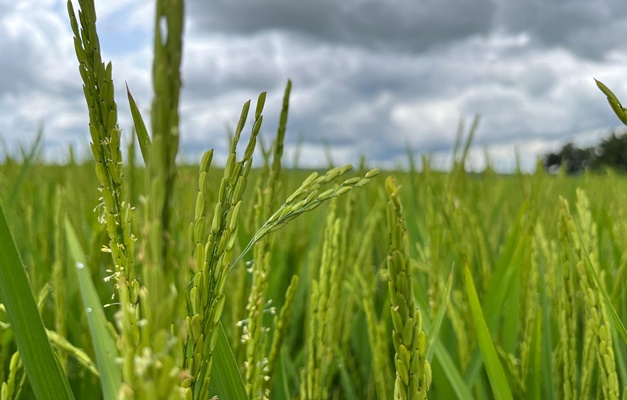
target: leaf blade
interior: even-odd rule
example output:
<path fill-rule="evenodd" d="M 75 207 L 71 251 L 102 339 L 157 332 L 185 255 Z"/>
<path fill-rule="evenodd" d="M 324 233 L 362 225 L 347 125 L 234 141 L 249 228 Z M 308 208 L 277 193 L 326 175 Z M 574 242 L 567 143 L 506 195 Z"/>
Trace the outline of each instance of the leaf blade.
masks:
<path fill-rule="evenodd" d="M 66 217 L 65 224 L 66 234 L 71 256 L 75 262 L 79 288 L 86 312 L 89 329 L 94 347 L 103 396 L 105 400 L 117 400 L 121 384 L 121 371 L 114 361 L 118 356 L 116 345 L 106 325 L 106 318 L 99 297 L 87 268 L 86 258 L 74 229 Z"/>
<path fill-rule="evenodd" d="M 429 330 L 427 336 L 427 343 L 426 360 L 430 362 L 432 358 L 434 350 L 434 345 L 444 318 L 445 313 L 447 308 L 453 283 L 453 274 L 454 270 L 452 269 L 449 275 L 443 296 L 442 297 L 443 299 L 433 321 L 433 324 Z"/>
<path fill-rule="evenodd" d="M 218 332 L 218 336 L 213 354 L 213 358 L 215 365 L 211 370 L 211 375 L 209 387 L 210 393 L 215 394 L 219 399 L 248 400 L 243 380 L 240 373 L 222 323 L 221 321 L 217 326 Z"/>
<path fill-rule="evenodd" d="M 20 256 L 9 228 L 2 205 L 0 204 L 0 269 L 0 300 L 5 306 L 9 322 L 14 333 L 15 341 L 35 396 L 40 399 L 74 400 L 74 396 L 71 390 L 66 376 L 51 347 Z"/>
<path fill-rule="evenodd" d="M 619 100 L 613 92 L 605 85 L 601 82 L 595 79 L 596 84 L 599 89 L 606 95 L 608 102 L 616 115 L 623 123 L 623 124 L 627 125 L 627 113 L 625 109 L 622 105 Z"/>
<path fill-rule="evenodd" d="M 513 397 L 507 381 L 507 378 L 500 362 L 484 317 L 469 267 L 466 263 L 464 267 L 466 289 L 477 336 L 478 343 L 483 357 L 490 384 L 494 393 L 495 398 L 506 400 L 512 400 Z"/>
<path fill-rule="evenodd" d="M 148 165 L 148 158 L 150 153 L 151 141 L 149 136 L 148 131 L 143 119 L 134 99 L 131 94 L 128 84 L 126 86 L 128 99 L 132 117 L 137 138 L 139 143 L 142 156 L 145 165 Z"/>

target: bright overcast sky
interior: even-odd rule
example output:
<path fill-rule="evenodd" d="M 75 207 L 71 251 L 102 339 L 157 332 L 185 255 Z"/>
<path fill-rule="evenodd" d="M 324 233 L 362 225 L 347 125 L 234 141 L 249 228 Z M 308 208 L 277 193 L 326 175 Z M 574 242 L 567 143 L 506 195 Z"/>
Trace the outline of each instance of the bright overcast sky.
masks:
<path fill-rule="evenodd" d="M 460 117 L 482 116 L 470 162 L 476 168 L 483 167 L 485 147 L 499 170 L 506 171 L 512 167 L 516 148 L 526 168 L 530 169 L 538 155 L 557 150 L 569 140 L 584 146 L 594 143 L 620 124 L 594 84 L 593 76 L 605 82 L 619 97 L 627 100 L 627 4 L 617 0 L 189 0 L 186 7 L 186 30 L 184 42 L 181 151 L 185 159 L 197 160 L 205 149 L 214 148 L 223 161 L 227 141 L 226 126 L 235 126 L 242 104 L 262 91 L 268 91 L 263 132 L 269 139 L 275 131 L 286 79 L 294 81 L 286 142 L 288 162 L 302 134 L 300 166 L 324 166 L 327 162 L 323 146 L 329 145 L 334 163 L 357 163 L 362 153 L 371 165 L 393 166 L 406 164 L 406 146 L 417 154 L 433 153 L 440 164 L 449 159 Z M 70 143 L 85 153 L 88 145 L 87 114 L 64 0 L 0 0 L 0 136 L 12 151 L 31 141 L 43 121 L 47 159 L 66 160 Z M 141 0 L 96 0 L 98 29 L 105 60 L 112 60 L 121 128 L 128 134 L 131 124 L 124 88 L 127 81 L 142 111 L 147 114 L 151 96 L 150 80 L 153 2 Z"/>

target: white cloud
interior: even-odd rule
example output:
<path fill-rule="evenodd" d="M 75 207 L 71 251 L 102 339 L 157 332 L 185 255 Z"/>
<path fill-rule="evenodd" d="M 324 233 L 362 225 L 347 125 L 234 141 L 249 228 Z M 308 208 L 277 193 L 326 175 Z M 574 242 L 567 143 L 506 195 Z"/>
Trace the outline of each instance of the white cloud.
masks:
<path fill-rule="evenodd" d="M 526 5 L 484 1 L 475 9 L 456 9 L 434 1 L 417 8 L 407 0 L 388 0 L 404 6 L 385 11 L 373 1 L 337 3 L 320 1 L 291 19 L 284 13 L 292 9 L 280 0 L 255 5 L 251 2 L 189 2 L 187 13 L 181 106 L 182 153 L 191 158 L 214 146 L 218 162 L 226 148 L 226 125 L 235 126 L 243 103 L 250 98 L 254 103 L 260 91 L 268 90 L 263 132 L 268 139 L 275 133 L 286 79 L 293 79 L 286 153 L 294 154 L 298 132 L 304 133 L 301 161 L 308 166 L 327 164 L 322 142 L 331 144 L 335 163 L 355 163 L 363 152 L 372 162 L 392 166 L 405 161 L 406 143 L 417 153 L 433 152 L 444 165 L 450 157 L 460 116 L 482 115 L 470 163 L 480 169 L 486 145 L 496 166 L 512 167 L 516 146 L 525 164 L 533 167 L 536 156 L 570 140 L 589 141 L 619 123 L 592 82 L 592 76 L 604 81 L 622 98 L 627 98 L 627 49 L 622 42 L 607 37 L 609 29 L 619 34 L 627 27 L 627 16 L 614 0 L 598 12 L 585 12 L 590 8 L 580 1 L 573 1 L 567 10 L 552 4 L 540 20 L 531 17 L 546 5 L 535 0 Z M 61 1 L 0 2 L 0 132 L 9 143 L 32 137 L 43 119 L 49 157 L 72 143 L 87 147 L 87 117 L 65 4 Z M 152 90 L 151 83 L 153 0 L 97 2 L 98 26 L 104 58 L 112 60 L 121 128 L 128 130 L 131 122 L 126 101 L 126 81 L 147 120 Z M 558 19 L 560 10 L 580 19 L 580 25 Z M 560 23 L 573 37 L 559 33 Z M 406 21 L 424 21 L 420 28 Z M 589 37 L 577 45 L 573 38 Z M 589 46 L 596 41 L 598 50 Z"/>

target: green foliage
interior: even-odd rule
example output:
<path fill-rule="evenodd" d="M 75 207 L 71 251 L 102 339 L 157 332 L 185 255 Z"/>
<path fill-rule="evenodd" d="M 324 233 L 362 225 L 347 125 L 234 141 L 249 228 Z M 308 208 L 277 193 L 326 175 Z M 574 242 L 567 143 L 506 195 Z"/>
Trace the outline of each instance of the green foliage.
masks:
<path fill-rule="evenodd" d="M 592 147 L 580 148 L 571 143 L 564 145 L 559 152 L 546 154 L 543 159 L 543 163 L 546 170 L 550 172 L 554 172 L 562 170 L 568 174 L 578 174 L 588 170 L 589 171 L 599 172 L 605 169 L 611 169 L 623 173 L 627 172 L 627 134 L 615 131 L 605 138 L 598 144 Z"/>
<path fill-rule="evenodd" d="M 621 103 L 613 92 L 606 86 L 601 82 L 595 79 L 598 88 L 607 96 L 607 100 L 613 110 L 618 118 L 623 122 L 623 124 L 627 125 L 627 110 L 623 107 Z"/>
<path fill-rule="evenodd" d="M 485 322 L 470 270 L 466 264 L 464 269 L 465 275 L 466 290 L 471 311 L 477 334 L 478 343 L 484 360 L 488 377 L 495 397 L 501 399 L 512 399 L 512 395 L 504 372 Z"/>
<path fill-rule="evenodd" d="M 110 399 L 307 399 L 479 399 L 624 398 L 627 381 L 627 294 L 622 287 L 627 275 L 627 181 L 616 174 L 550 177 L 540 170 L 531 175 L 465 174 L 465 162 L 478 122 L 476 117 L 467 134 L 460 123 L 452 173 L 433 171 L 426 156 L 419 172 L 410 152 L 410 173 L 397 171 L 382 184 L 378 170 L 352 172 L 350 164 L 325 171 L 282 170 L 281 160 L 287 127 L 291 82 L 287 83 L 276 138 L 262 150 L 263 164 L 253 169 L 256 144 L 261 141 L 265 92 L 258 97 L 249 136 L 243 133 L 252 103 L 244 103 L 224 169 L 212 168 L 213 150 L 207 150 L 197 166 L 176 165 L 183 4 L 179 1 L 158 1 L 155 22 L 154 100 L 149 131 L 128 89 L 127 96 L 145 166 L 123 163 L 110 65 L 101 61 L 93 1 L 80 0 L 78 17 L 68 2 L 76 52 L 90 116 L 92 163 L 50 166 L 29 155 L 20 166 L 8 157 L 0 167 L 2 197 L 11 200 L 6 213 L 0 209 L 0 373 L 1 400 L 61 398 Z M 625 111 L 610 90 L 599 83 L 615 111 Z M 238 155 L 238 142 L 248 139 L 244 152 Z"/>
<path fill-rule="evenodd" d="M 20 355 L 19 357 L 27 374 L 35 396 L 41 399 L 74 399 L 62 367 L 54 355 L 46 334 L 34 297 L 29 284 L 25 268 L 12 237 L 5 215 L 4 209 L 0 204 L 0 252 L 2 259 L 0 266 L 0 299 L 6 310 L 6 317 L 10 325 Z M 14 386 L 10 376 L 5 388 L 4 382 L 2 386 L 3 398 L 6 394 L 7 388 Z M 12 370 L 17 367 L 17 361 L 11 360 Z"/>
<path fill-rule="evenodd" d="M 621 239 L 627 235 L 627 183 L 619 176 L 550 177 L 542 174 L 509 176 L 476 176 L 440 174 L 426 168 L 413 174 L 395 173 L 407 226 L 415 226 L 416 235 L 408 228 L 409 265 L 416 308 L 420 311 L 433 376 L 427 398 L 490 398 L 494 396 L 464 287 L 463 268 L 453 268 L 451 283 L 451 266 L 467 264 L 488 331 L 513 398 L 565 398 L 564 385 L 572 373 L 572 397 L 604 390 L 599 362 L 614 367 L 619 396 L 625 381 L 619 363 L 627 357 L 622 325 L 627 319 L 627 295 L 621 287 L 627 256 Z M 334 221 L 341 220 L 340 234 L 334 233 L 341 262 L 335 279 L 340 282 L 330 298 L 340 298 L 324 307 L 340 307 L 332 311 L 337 319 L 349 321 L 329 344 L 346 343 L 330 349 L 330 377 L 324 380 L 328 397 L 384 398 L 392 396 L 394 377 L 392 326 L 387 289 L 388 229 L 380 226 L 385 217 L 382 184 L 375 181 L 336 203 Z M 323 253 L 332 249 L 324 231 L 335 225 L 320 216 L 329 210 L 323 206 L 312 213 L 305 213 L 278 232 L 269 249 L 272 259 L 260 310 L 269 345 L 277 331 L 283 337 L 281 347 L 255 357 L 273 359 L 268 387 L 270 398 L 282 399 L 300 396 L 300 370 L 307 369 L 306 343 L 313 338 L 308 330 L 313 280 L 319 280 L 320 268 L 332 259 Z M 93 164 L 52 167 L 34 163 L 31 172 L 38 180 L 26 180 L 8 220 L 31 276 L 31 284 L 36 293 L 48 282 L 56 283 L 51 269 L 56 250 L 40 245 L 54 236 L 47 215 L 54 215 L 55 201 L 62 201 L 77 235 L 77 240 L 87 252 L 87 268 L 102 305 L 113 302 L 114 284 L 102 280 L 110 275 L 110 254 L 100 251 L 107 235 L 93 211 L 99 193 L 88 185 L 93 178 Z M 249 255 L 229 274 L 222 321 L 235 362 L 245 383 L 245 362 L 251 358 L 242 350 L 236 324 L 249 318 L 246 306 L 237 308 L 240 283 L 247 299 L 253 283 L 247 269 L 254 257 Z M 192 182 L 205 175 L 205 210 L 214 210 L 219 198 L 219 187 L 207 184 L 224 173 L 208 167 L 210 157 L 203 157 L 204 168 L 181 166 L 174 196 L 182 221 L 195 221 L 198 189 Z M 83 302 L 73 294 L 77 283 L 72 253 L 68 253 L 66 291 L 67 340 L 99 364 L 95 346 L 103 341 L 92 338 Z M 66 372 L 76 398 L 101 398 L 100 381 L 69 355 Z M 241 232 L 234 239 L 233 250 L 239 255 L 256 232 L 254 207 L 240 207 L 238 218 Z M 279 198 L 289 198 L 309 172 L 284 170 L 276 190 Z M 10 368 L 13 351 L 3 352 L 3 381 L 20 383 L 23 369 Z M 47 328 L 54 329 L 57 311 L 53 299 L 45 300 L 41 313 Z M 251 169 L 249 177 L 252 189 L 266 187 L 267 177 L 261 169 Z M 178 239 L 177 256 L 190 263 L 193 241 Z M 584 288 L 593 295 L 567 297 L 566 270 L 575 294 Z M 119 305 L 101 308 L 108 321 L 114 324 Z M 19 168 L 1 167 L 8 177 L 18 176 Z M 176 238 L 189 238 L 189 231 L 179 224 Z M 226 365 L 218 352 L 213 352 L 213 365 Z M 577 199 L 577 187 L 586 193 L 587 203 Z M 23 385 L 22 398 L 30 398 L 28 380 Z M 2 349 L 16 349 L 11 335 Z M 612 339 L 594 326 L 609 326 Z M 432 327 L 442 317 L 438 333 L 431 338 Z M 63 197 L 55 199 L 56 187 L 63 187 Z M 564 200 L 575 207 L 573 212 L 564 208 Z M 136 221 L 141 227 L 144 214 L 138 213 Z M 412 179 L 419 191 L 409 192 Z M 298 275 L 297 283 L 290 285 L 292 275 Z M 0 339 L 8 331 L 0 325 Z M 565 369 L 565 359 L 576 366 Z M 594 309 L 599 323 L 592 324 Z M 6 322 L 6 315 L 0 310 L 0 319 Z M 50 190 L 45 182 L 55 182 Z M 180 380 L 187 376 L 183 367 Z"/>
<path fill-rule="evenodd" d="M 66 218 L 65 227 L 70 255 L 76 269 L 76 275 L 90 332 L 94 345 L 94 350 L 100 374 L 100 383 L 102 388 L 103 400 L 113 400 L 117 398 L 121 385 L 121 369 L 115 360 L 119 357 L 118 352 L 108 327 L 104 311 L 88 270 L 86 257 L 70 222 Z"/>

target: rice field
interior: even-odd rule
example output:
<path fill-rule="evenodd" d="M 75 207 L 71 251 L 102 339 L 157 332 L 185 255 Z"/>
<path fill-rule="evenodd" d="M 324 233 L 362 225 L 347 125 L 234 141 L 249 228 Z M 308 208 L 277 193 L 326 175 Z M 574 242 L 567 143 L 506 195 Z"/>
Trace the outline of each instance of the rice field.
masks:
<path fill-rule="evenodd" d="M 92 161 L 48 165 L 39 157 L 36 143 L 19 158 L 6 154 L 0 168 L 0 399 L 465 399 L 627 399 L 627 291 L 623 288 L 627 278 L 627 179 L 608 170 L 602 175 L 548 175 L 539 164 L 536 173 L 500 175 L 488 168 L 482 174 L 469 174 L 463 169 L 475 129 L 460 130 L 451 172 L 432 170 L 427 156 L 417 161 L 408 151 L 409 171 L 384 171 L 368 168 L 368 162 L 316 171 L 282 168 L 283 144 L 289 121 L 291 82 L 287 82 L 278 132 L 253 168 L 252 161 L 263 122 L 264 94 L 244 104 L 232 136 L 227 164 L 215 166 L 210 148 L 195 165 L 177 165 L 182 18 L 183 2 L 158 0 L 156 21 L 166 21 L 167 39 L 156 30 L 152 116 L 142 116 L 130 93 L 114 96 L 110 65 L 101 59 L 93 1 L 80 0 L 80 12 L 68 4 L 80 74 L 89 111 Z M 134 118 L 134 141 L 126 147 L 117 124 L 117 108 L 129 106 Z M 617 99 L 603 86 L 615 110 L 623 110 Z"/>

